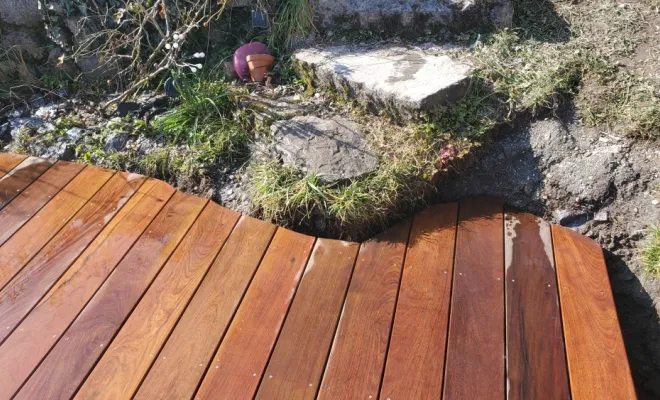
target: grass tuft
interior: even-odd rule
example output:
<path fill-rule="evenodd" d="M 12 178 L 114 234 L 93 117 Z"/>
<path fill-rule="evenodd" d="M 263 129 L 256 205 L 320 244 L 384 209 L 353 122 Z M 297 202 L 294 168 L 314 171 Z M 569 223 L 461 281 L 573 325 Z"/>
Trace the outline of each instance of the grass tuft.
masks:
<path fill-rule="evenodd" d="M 245 129 L 237 123 L 233 115 L 236 110 L 240 97 L 240 93 L 230 89 L 226 83 L 218 81 L 210 81 L 201 79 L 196 81 L 183 80 L 177 88 L 180 94 L 181 103 L 178 107 L 155 120 L 153 126 L 156 131 L 162 133 L 171 144 L 187 144 L 189 148 L 202 153 L 211 153 L 216 156 L 231 160 L 246 154 L 249 137 Z"/>
<path fill-rule="evenodd" d="M 314 29 L 312 8 L 309 0 L 285 0 L 277 2 L 274 24 L 273 35 L 271 39 L 271 44 L 278 48 L 281 44 L 286 48 L 290 47 L 293 39 L 297 37 L 303 37 L 311 33 Z"/>
<path fill-rule="evenodd" d="M 251 194 L 254 202 L 259 205 L 263 216 L 284 225 L 298 224 L 311 226 L 321 224 L 330 224 L 325 227 L 327 231 L 342 237 L 359 237 L 374 229 L 382 228 L 389 222 L 403 216 L 408 212 L 423 204 L 427 196 L 434 189 L 429 181 L 420 177 L 420 173 L 414 165 L 403 163 L 384 163 L 375 173 L 345 184 L 332 184 L 322 183 L 317 175 L 302 173 L 296 169 L 272 162 L 266 162 L 251 165 L 249 172 L 252 178 Z"/>
<path fill-rule="evenodd" d="M 646 273 L 654 277 L 660 277 L 660 227 L 657 226 L 650 229 L 646 240 L 645 246 L 642 252 L 642 262 Z"/>

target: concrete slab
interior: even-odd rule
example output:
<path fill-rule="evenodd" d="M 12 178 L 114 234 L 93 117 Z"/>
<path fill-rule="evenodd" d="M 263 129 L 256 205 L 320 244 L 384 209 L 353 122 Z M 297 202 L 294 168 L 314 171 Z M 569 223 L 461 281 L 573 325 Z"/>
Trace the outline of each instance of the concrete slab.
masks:
<path fill-rule="evenodd" d="M 400 115 L 406 115 L 454 101 L 465 93 L 471 70 L 470 66 L 456 61 L 445 55 L 438 55 L 421 49 L 402 47 L 370 48 L 346 46 L 337 46 L 323 49 L 309 48 L 295 52 L 294 57 L 302 64 L 302 68 L 314 74 L 315 84 L 322 86 L 332 86 L 346 92 L 349 96 L 375 104 L 377 110 L 383 107 Z"/>

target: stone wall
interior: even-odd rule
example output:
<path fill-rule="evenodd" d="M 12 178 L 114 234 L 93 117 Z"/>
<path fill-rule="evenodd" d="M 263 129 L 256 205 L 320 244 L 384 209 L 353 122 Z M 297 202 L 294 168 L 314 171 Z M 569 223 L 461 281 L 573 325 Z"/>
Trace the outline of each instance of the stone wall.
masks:
<path fill-rule="evenodd" d="M 382 36 L 420 36 L 425 34 L 445 32 L 458 33 L 470 30 L 483 32 L 512 25 L 513 8 L 510 0 L 316 0 L 310 0 L 314 11 L 315 24 L 321 32 L 334 31 L 342 32 L 349 31 L 358 31 L 367 29 Z"/>

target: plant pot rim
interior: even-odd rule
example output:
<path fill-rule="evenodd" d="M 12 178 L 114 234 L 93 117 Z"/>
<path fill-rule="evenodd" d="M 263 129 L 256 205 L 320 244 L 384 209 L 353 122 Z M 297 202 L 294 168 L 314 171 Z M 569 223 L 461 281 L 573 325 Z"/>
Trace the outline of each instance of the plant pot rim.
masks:
<path fill-rule="evenodd" d="M 249 62 L 253 60 L 258 60 L 263 59 L 274 60 L 275 58 L 274 56 L 267 54 L 252 54 L 254 55 L 249 55 L 246 57 L 246 61 Z"/>

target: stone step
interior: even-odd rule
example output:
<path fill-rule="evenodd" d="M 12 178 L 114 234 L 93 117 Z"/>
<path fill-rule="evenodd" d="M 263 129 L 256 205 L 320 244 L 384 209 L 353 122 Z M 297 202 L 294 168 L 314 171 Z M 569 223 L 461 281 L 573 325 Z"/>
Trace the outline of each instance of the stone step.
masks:
<path fill-rule="evenodd" d="M 416 115 L 419 111 L 428 110 L 436 106 L 453 102 L 464 94 L 468 86 L 471 69 L 469 65 L 459 62 L 446 55 L 440 55 L 435 51 L 424 50 L 419 48 L 397 46 L 377 47 L 351 46 L 337 46 L 333 47 L 300 49 L 293 54 L 304 74 L 311 74 L 316 85 L 320 87 L 332 87 L 345 94 L 369 105 L 376 113 L 385 110 L 391 114 L 405 118 Z"/>

